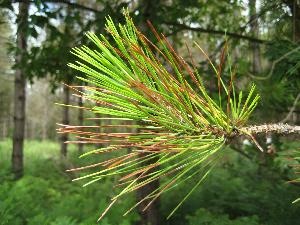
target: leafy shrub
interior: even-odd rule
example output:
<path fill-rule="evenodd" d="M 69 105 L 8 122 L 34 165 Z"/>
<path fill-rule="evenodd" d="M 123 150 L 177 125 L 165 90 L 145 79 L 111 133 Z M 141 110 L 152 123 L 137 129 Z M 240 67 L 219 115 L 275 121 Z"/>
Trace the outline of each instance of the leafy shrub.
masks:
<path fill-rule="evenodd" d="M 214 220 L 208 220 L 213 224 L 217 224 L 219 218 L 227 217 L 227 220 L 240 219 L 234 222 L 239 222 L 243 218 L 247 218 L 254 222 L 258 221 L 264 225 L 284 225 L 297 224 L 299 220 L 299 204 L 291 204 L 298 197 L 299 187 L 287 183 L 283 180 L 285 173 L 281 173 L 281 168 L 278 168 L 278 163 L 271 164 L 266 167 L 260 164 L 255 160 L 249 160 L 240 155 L 235 153 L 228 149 L 221 165 L 215 168 L 213 173 L 209 176 L 205 182 L 177 212 L 172 218 L 163 225 L 183 225 L 197 221 L 197 215 L 200 222 L 202 218 L 215 217 Z M 167 215 L 179 202 L 173 200 L 179 199 L 184 196 L 189 187 L 187 184 L 177 189 L 174 193 L 170 193 L 163 199 L 162 210 L 163 215 Z M 288 144 L 285 144 L 285 148 L 288 149 Z M 228 221 L 229 224 L 233 223 L 233 221 Z M 294 144 L 290 143 L 291 147 Z"/>
<path fill-rule="evenodd" d="M 196 211 L 196 213 L 192 216 L 187 216 L 188 225 L 261 225 L 261 223 L 259 223 L 258 218 L 257 216 L 245 217 L 239 217 L 235 219 L 230 219 L 228 214 L 214 214 L 205 209 L 201 208 Z"/>
<path fill-rule="evenodd" d="M 78 175 L 65 173 L 59 162 L 59 146 L 52 142 L 46 142 L 30 141 L 26 143 L 25 148 L 26 157 L 25 160 L 25 174 L 23 178 L 17 181 L 13 181 L 10 177 L 9 163 L 10 159 L 9 154 L 11 147 L 11 143 L 9 140 L 4 142 L 0 142 L 0 154 L 5 157 L 0 157 L 0 165 L 8 165 L 0 169 L 0 225 L 21 225 L 25 224 L 30 225 L 85 225 L 96 224 L 96 219 L 99 217 L 100 211 L 106 207 L 110 198 L 113 194 L 111 187 L 114 181 L 109 179 L 104 179 L 100 184 L 92 186 L 88 188 L 84 188 L 78 183 L 71 182 L 71 178 Z M 112 208 L 105 220 L 101 221 L 100 225 L 129 225 L 134 223 L 138 219 L 137 215 L 133 213 L 125 217 L 122 216 L 124 211 L 134 204 L 134 196 L 129 196 L 125 201 L 121 201 L 117 208 Z M 71 147 L 70 156 L 73 163 L 76 162 L 77 155 Z"/>

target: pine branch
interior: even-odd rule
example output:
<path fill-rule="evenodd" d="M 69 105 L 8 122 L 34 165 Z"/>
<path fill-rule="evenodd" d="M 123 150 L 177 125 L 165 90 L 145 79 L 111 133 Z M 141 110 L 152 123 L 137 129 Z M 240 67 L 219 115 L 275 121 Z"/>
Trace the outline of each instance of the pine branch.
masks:
<path fill-rule="evenodd" d="M 205 28 L 199 27 L 192 27 L 182 23 L 168 22 L 164 22 L 164 24 L 173 26 L 177 27 L 181 30 L 187 30 L 199 32 L 211 34 L 224 35 L 231 36 L 229 37 L 235 38 L 247 40 L 252 42 L 261 43 L 265 43 L 268 41 L 266 40 L 260 39 L 245 35 L 232 32 L 228 32 L 224 30 L 217 30 Z"/>
<path fill-rule="evenodd" d="M 254 125 L 246 127 L 244 127 L 240 129 L 242 132 L 249 133 L 253 135 L 259 134 L 262 133 L 274 133 L 283 135 L 292 134 L 300 134 L 300 126 L 294 126 L 287 124 L 282 123 L 279 123 L 275 124 L 270 124 L 258 125 Z"/>
<path fill-rule="evenodd" d="M 158 32 L 149 24 L 158 44 L 154 44 L 138 30 L 127 13 L 125 13 L 126 23 L 116 25 L 109 16 L 106 22 L 106 29 L 111 37 L 111 42 L 103 35 L 98 36 L 92 33 L 86 34 L 95 47 L 80 46 L 71 51 L 79 60 L 69 64 L 70 67 L 84 74 L 80 79 L 87 84 L 80 93 L 82 98 L 91 101 L 92 105 L 84 109 L 99 114 L 104 114 L 108 117 L 97 118 L 112 122 L 103 126 L 74 126 L 62 123 L 59 133 L 76 135 L 77 139 L 68 143 L 105 143 L 109 145 L 86 153 L 81 156 L 90 156 L 95 154 L 108 153 L 112 156 L 101 162 L 71 170 L 69 171 L 103 168 L 97 171 L 75 179 L 75 180 L 88 179 L 86 186 L 107 177 L 119 176 L 119 186 L 123 187 L 122 191 L 112 198 L 112 202 L 100 217 L 101 219 L 107 211 L 118 199 L 159 179 L 167 177 L 160 186 L 131 208 L 128 212 L 139 205 L 149 201 L 144 210 L 163 193 L 172 189 L 181 183 L 189 181 L 193 176 L 199 176 L 199 181 L 178 204 L 170 215 L 170 217 L 204 179 L 218 162 L 224 151 L 221 151 L 229 140 L 243 134 L 250 136 L 260 150 L 263 151 L 252 135 L 265 132 L 275 132 L 284 134 L 299 133 L 300 129 L 286 124 L 273 124 L 257 126 L 246 126 L 248 120 L 258 103 L 260 97 L 255 90 L 255 85 L 252 85 L 247 95 L 241 91 L 237 93 L 235 90 L 233 73 L 228 84 L 224 82 L 221 76 L 222 60 L 220 65 L 215 65 L 199 45 L 195 43 L 199 50 L 204 54 L 215 73 L 218 83 L 218 100 L 211 99 L 195 66 L 191 67 L 174 49 L 166 37 Z M 135 121 L 135 123 L 123 125 L 121 121 Z M 127 133 L 119 131 L 124 127 L 129 128 Z M 227 54 L 224 48 L 222 55 Z"/>
<path fill-rule="evenodd" d="M 70 1 L 66 0 L 46 0 L 42 2 L 47 3 L 55 3 L 68 5 L 68 6 L 79 9 L 89 11 L 89 12 L 100 13 L 101 11 L 91 7 L 85 6 L 85 5 Z M 12 0 L 12 3 L 18 3 L 25 2 L 25 0 Z M 28 2 L 32 3 L 34 3 L 37 1 L 32 1 L 34 0 Z"/>

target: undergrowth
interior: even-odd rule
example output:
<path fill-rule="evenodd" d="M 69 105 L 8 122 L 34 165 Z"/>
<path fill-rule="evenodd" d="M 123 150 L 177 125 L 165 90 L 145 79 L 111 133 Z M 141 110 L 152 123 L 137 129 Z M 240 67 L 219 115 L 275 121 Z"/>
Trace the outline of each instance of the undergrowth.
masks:
<path fill-rule="evenodd" d="M 82 182 L 71 182 L 73 175 L 64 171 L 65 166 L 69 167 L 83 163 L 78 158 L 77 149 L 70 145 L 70 151 L 69 160 L 63 164 L 59 161 L 59 144 L 49 141 L 44 142 L 30 141 L 25 141 L 25 176 L 18 181 L 12 181 L 10 173 L 11 140 L 0 141 L 0 225 L 21 225 L 25 224 L 34 225 L 88 225 L 95 224 L 95 219 L 101 210 L 105 209 L 110 199 L 116 193 L 110 188 L 116 180 L 104 179 L 98 184 L 92 185 L 87 188 L 82 188 Z M 217 225 L 238 225 L 242 224 L 253 225 L 285 225 L 296 224 L 300 220 L 299 205 L 290 203 L 298 196 L 298 187 L 287 183 L 281 178 L 289 171 L 288 162 L 281 160 L 275 160 L 274 164 L 267 168 L 261 168 L 255 160 L 249 160 L 227 148 L 226 156 L 215 170 L 198 189 L 194 192 L 189 200 L 168 220 L 162 220 L 163 225 L 202 225 L 206 224 Z M 134 212 L 125 217 L 122 216 L 123 212 L 134 203 L 135 195 L 128 195 L 125 201 L 120 201 L 118 207 L 112 208 L 104 219 L 97 224 L 104 225 L 131 225 L 138 219 L 137 214 Z M 174 191 L 162 196 L 160 211 L 163 219 L 167 216 L 169 211 L 177 205 L 173 200 L 184 196 L 189 185 L 183 184 Z M 300 143 L 288 141 L 281 146 L 287 151 L 292 150 Z M 259 154 L 252 148 L 248 148 L 246 152 Z"/>

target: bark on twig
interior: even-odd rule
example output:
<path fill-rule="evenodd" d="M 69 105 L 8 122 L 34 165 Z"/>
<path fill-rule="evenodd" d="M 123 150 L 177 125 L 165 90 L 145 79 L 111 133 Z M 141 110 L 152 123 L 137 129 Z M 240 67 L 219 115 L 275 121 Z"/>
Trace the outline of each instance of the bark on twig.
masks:
<path fill-rule="evenodd" d="M 282 123 L 279 123 L 275 124 L 271 124 L 257 125 L 253 125 L 246 127 L 241 128 L 240 130 L 245 133 L 249 133 L 253 135 L 259 134 L 262 133 L 268 133 L 287 134 L 300 134 L 300 126 L 295 125 L 295 126 L 287 124 Z"/>

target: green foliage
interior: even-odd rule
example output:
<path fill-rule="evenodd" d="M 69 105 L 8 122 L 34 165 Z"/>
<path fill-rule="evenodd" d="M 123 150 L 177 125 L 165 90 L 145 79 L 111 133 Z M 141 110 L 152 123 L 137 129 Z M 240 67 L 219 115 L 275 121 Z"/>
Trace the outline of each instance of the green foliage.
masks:
<path fill-rule="evenodd" d="M 300 70 L 299 66 L 300 54 L 300 50 L 298 45 L 290 41 L 286 40 L 276 40 L 278 41 L 274 41 L 267 46 L 266 52 L 265 54 L 268 59 L 272 62 L 277 60 L 286 55 L 286 57 L 285 57 L 276 64 L 272 76 L 273 80 L 274 78 L 277 82 L 279 81 L 288 79 L 289 80 L 294 82 L 290 82 L 291 87 L 298 88 L 298 90 L 300 85 L 299 78 L 299 74 Z"/>
<path fill-rule="evenodd" d="M 59 146 L 53 142 L 45 142 L 29 141 L 25 143 L 25 176 L 21 179 L 17 181 L 13 181 L 10 177 L 10 165 L 8 164 L 10 157 L 11 142 L 8 140 L 0 142 L 0 162 L 1 166 L 0 183 L 0 209 L 1 225 L 20 225 L 25 223 L 31 225 L 49 224 L 50 225 L 83 225 L 94 224 L 100 209 L 105 208 L 110 197 L 113 193 L 110 188 L 114 181 L 107 179 L 103 181 L 101 185 L 96 185 L 88 189 L 84 189 L 79 183 L 75 184 L 71 182 L 72 174 L 64 173 L 62 166 L 59 162 L 59 158 L 53 156 L 59 156 Z M 133 204 L 134 198 L 128 196 L 127 200 L 119 203 L 119 207 L 111 210 L 107 219 L 100 222 L 101 225 L 128 225 L 134 223 L 138 217 L 134 213 L 124 219 L 120 213 Z M 70 151 L 74 163 L 79 163 L 73 147 Z"/>
<path fill-rule="evenodd" d="M 257 161 L 251 161 L 225 148 L 226 156 L 206 180 L 201 187 L 196 190 L 188 201 L 168 220 L 161 222 L 165 225 L 206 225 L 207 223 L 213 225 L 222 224 L 235 225 L 240 224 L 281 225 L 297 224 L 299 220 L 299 204 L 290 204 L 298 195 L 298 187 L 287 183 L 280 178 L 287 174 L 287 170 L 291 173 L 290 162 L 286 156 L 281 156 L 283 160 L 265 168 L 260 167 Z M 26 154 L 26 168 L 24 178 L 16 182 L 11 180 L 9 176 L 10 172 L 9 162 L 10 157 L 11 141 L 0 141 L 0 162 L 1 166 L 0 183 L 0 225 L 19 225 L 26 223 L 32 225 L 48 224 L 53 225 L 84 225 L 95 224 L 95 219 L 99 214 L 99 210 L 106 207 L 110 198 L 114 193 L 111 188 L 115 180 L 104 180 L 98 185 L 93 185 L 83 189 L 77 182 L 73 183 L 70 181 L 72 174 L 63 172 L 57 156 L 59 152 L 59 146 L 53 142 L 47 142 L 27 141 L 25 150 Z M 138 217 L 134 212 L 123 218 L 122 213 L 134 203 L 134 196 L 127 196 L 126 200 L 119 202 L 118 207 L 113 207 L 105 218 L 98 223 L 102 225 L 132 225 Z M 173 200 L 184 197 L 191 184 L 184 183 L 162 197 L 161 212 L 164 217 L 178 204 Z M 281 147 L 289 152 L 299 146 L 298 142 L 285 141 Z M 75 165 L 84 163 L 77 159 L 74 148 L 70 148 L 71 160 Z M 255 153 L 255 149 L 249 149 L 250 152 Z M 199 181 L 194 178 L 192 183 Z"/>
<path fill-rule="evenodd" d="M 300 55 L 300 50 L 298 45 L 290 41 L 286 40 L 278 40 L 271 43 L 267 47 L 265 55 L 270 62 L 275 62 L 271 71 L 270 77 L 268 79 L 264 79 L 260 82 L 258 82 L 258 87 L 262 96 L 262 102 L 264 110 L 275 110 L 273 109 L 284 111 L 287 107 L 291 107 L 295 98 L 299 93 L 300 85 L 300 69 L 299 65 Z"/>
<path fill-rule="evenodd" d="M 247 217 L 241 217 L 234 219 L 230 219 L 228 215 L 224 214 L 214 214 L 206 210 L 207 209 L 199 208 L 193 216 L 187 216 L 187 220 L 189 225 L 246 225 L 244 224 L 251 225 L 260 225 L 257 216 Z"/>
<path fill-rule="evenodd" d="M 283 225 L 296 224 L 299 219 L 299 205 L 290 203 L 297 198 L 299 191 L 299 187 L 287 183 L 288 178 L 287 173 L 291 173 L 290 162 L 286 156 L 281 156 L 281 163 L 278 163 L 279 158 L 274 162 L 268 165 L 262 165 L 260 155 L 250 160 L 226 148 L 226 156 L 210 175 L 205 182 L 177 212 L 165 225 L 169 225 L 173 224 L 180 225 L 184 225 L 188 222 L 182 218 L 189 220 L 196 221 L 196 218 L 204 224 L 205 219 L 213 224 L 218 224 L 220 218 L 224 218 L 224 223 L 234 224 L 244 220 L 249 220 L 249 224 L 276 225 Z M 183 197 L 185 190 L 189 188 L 190 184 L 184 184 L 175 191 L 167 194 L 162 198 L 163 203 L 162 210 L 163 215 L 168 215 L 168 211 L 177 205 L 175 202 L 168 200 Z M 283 144 L 284 150 L 289 151 L 300 143 L 287 141 Z M 260 154 L 252 148 L 247 150 L 251 155 L 256 154 Z"/>
<path fill-rule="evenodd" d="M 282 152 L 281 151 L 279 156 L 276 160 L 276 164 L 277 163 L 280 169 L 281 167 L 283 171 L 289 177 L 291 177 L 289 182 L 293 184 L 299 185 L 300 181 L 299 173 L 300 167 L 300 151 L 299 144 L 297 143 L 292 143 L 287 145 L 290 146 L 294 147 L 286 151 L 287 147 L 288 146 L 283 146 L 282 148 L 286 150 Z M 299 204 L 300 198 L 296 198 L 293 202 Z M 289 168 L 293 168 L 292 172 Z"/>

